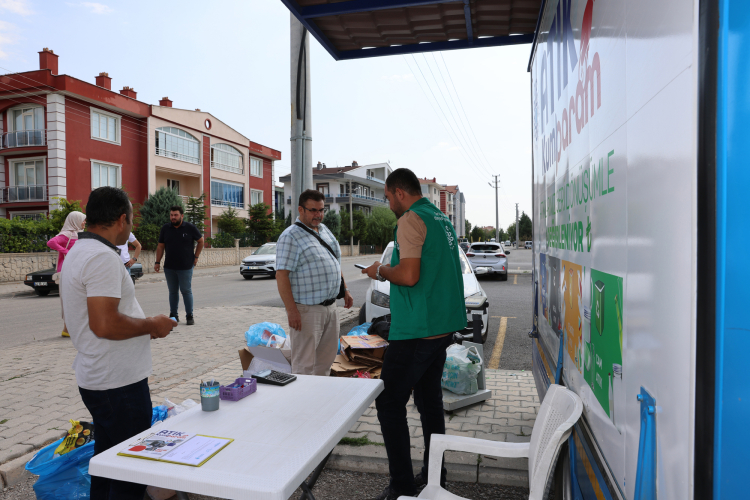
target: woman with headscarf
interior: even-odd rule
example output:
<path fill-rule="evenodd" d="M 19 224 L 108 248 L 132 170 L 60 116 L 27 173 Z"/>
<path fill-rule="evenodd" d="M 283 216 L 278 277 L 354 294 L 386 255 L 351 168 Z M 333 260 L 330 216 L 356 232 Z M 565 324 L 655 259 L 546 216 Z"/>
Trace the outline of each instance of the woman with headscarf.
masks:
<path fill-rule="evenodd" d="M 74 211 L 69 213 L 59 234 L 47 242 L 47 246 L 53 250 L 58 250 L 57 268 L 56 269 L 57 273 L 61 273 L 65 256 L 72 248 L 78 238 L 78 233 L 84 231 L 84 224 L 86 217 L 82 212 Z M 61 335 L 64 337 L 70 337 L 65 322 Z M 58 277 L 58 282 L 62 281 Z M 60 296 L 62 302 L 61 289 Z M 64 312 L 62 316 L 64 318 Z"/>

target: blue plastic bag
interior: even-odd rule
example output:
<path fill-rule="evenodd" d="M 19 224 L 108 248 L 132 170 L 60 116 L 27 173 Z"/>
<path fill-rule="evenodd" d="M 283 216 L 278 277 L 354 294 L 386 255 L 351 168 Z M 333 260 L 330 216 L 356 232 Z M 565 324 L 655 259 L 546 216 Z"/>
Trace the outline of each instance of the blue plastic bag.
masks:
<path fill-rule="evenodd" d="M 277 347 L 287 336 L 282 327 L 278 324 L 267 322 L 263 322 L 251 326 L 245 333 L 246 343 L 248 347 L 259 346 Z"/>
<path fill-rule="evenodd" d="M 363 336 L 368 335 L 367 331 L 372 324 L 371 322 L 366 322 L 362 324 L 357 326 L 356 326 L 350 330 L 347 336 Z"/>
<path fill-rule="evenodd" d="M 165 405 L 160 405 L 152 408 L 152 421 L 151 423 L 152 427 L 156 423 L 167 419 L 168 409 Z"/>
<path fill-rule="evenodd" d="M 88 472 L 89 462 L 94 453 L 94 440 L 88 443 L 54 459 L 53 454 L 63 439 L 61 439 L 41 449 L 25 466 L 26 470 L 35 475 L 40 476 L 33 487 L 37 500 L 88 500 L 90 496 L 90 488 L 91 478 Z"/>

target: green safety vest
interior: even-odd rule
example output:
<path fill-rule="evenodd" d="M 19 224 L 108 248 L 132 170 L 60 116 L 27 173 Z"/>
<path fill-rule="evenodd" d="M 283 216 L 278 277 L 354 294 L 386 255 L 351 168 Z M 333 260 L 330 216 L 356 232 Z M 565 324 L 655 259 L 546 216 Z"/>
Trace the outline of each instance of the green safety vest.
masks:
<path fill-rule="evenodd" d="M 467 325 L 462 269 L 458 252 L 458 239 L 452 224 L 446 215 L 427 199 L 423 198 L 411 205 L 409 210 L 418 215 L 425 223 L 427 230 L 425 242 L 422 248 L 419 281 L 412 287 L 390 284 L 390 308 L 392 320 L 388 340 L 403 340 L 429 337 L 463 330 Z M 396 227 L 394 231 L 394 249 L 390 266 L 395 267 L 400 262 Z"/>

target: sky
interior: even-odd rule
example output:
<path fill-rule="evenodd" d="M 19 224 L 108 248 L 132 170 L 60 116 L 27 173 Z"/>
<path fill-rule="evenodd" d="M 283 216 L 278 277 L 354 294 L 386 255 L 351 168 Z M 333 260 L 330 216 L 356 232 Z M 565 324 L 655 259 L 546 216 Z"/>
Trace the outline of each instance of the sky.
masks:
<path fill-rule="evenodd" d="M 485 48 L 335 62 L 315 39 L 311 38 L 311 67 L 313 164 L 321 161 L 328 166 L 390 162 L 392 168 L 408 167 L 420 177 L 436 178 L 439 183 L 459 186 L 466 198 L 466 217 L 474 225 L 495 226 L 495 189 L 489 185 L 493 175 L 500 175 L 499 226 L 505 228 L 514 221 L 516 205 L 531 216 L 531 159 L 530 74 L 526 72 L 531 46 Z M 208 111 L 253 141 L 281 151 L 283 160 L 276 162 L 276 178 L 290 172 L 290 109 L 289 38 L 290 14 L 279 0 L 224 0 L 208 3 L 189 0 L 71 2 L 52 0 L 0 0 L 0 74 L 38 69 L 38 52 L 46 46 L 59 55 L 59 72 L 93 83 L 96 75 L 105 70 L 112 78 L 113 91 L 128 85 L 137 91 L 139 100 L 155 105 L 164 95 L 172 99 L 173 107 Z"/>

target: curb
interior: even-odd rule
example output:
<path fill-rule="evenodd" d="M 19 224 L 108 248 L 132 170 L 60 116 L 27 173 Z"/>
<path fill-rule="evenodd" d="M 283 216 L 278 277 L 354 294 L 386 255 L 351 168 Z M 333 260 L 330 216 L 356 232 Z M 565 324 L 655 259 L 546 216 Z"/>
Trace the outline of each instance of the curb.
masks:
<path fill-rule="evenodd" d="M 3 488 L 7 488 L 12 487 L 22 482 L 28 478 L 32 477 L 32 474 L 25 469 L 25 465 L 34 457 L 39 450 L 37 449 L 25 455 L 0 465 L 0 475 Z"/>
<path fill-rule="evenodd" d="M 528 487 L 528 459 L 511 459 L 485 456 L 474 453 L 468 453 L 449 451 L 445 455 L 445 466 L 448 472 L 447 477 L 448 481 Z M 337 445 L 326 465 L 330 469 L 383 474 L 389 474 L 389 467 L 388 460 L 384 446 L 374 445 L 359 446 Z M 424 449 L 411 447 L 412 468 L 416 472 L 422 469 Z"/>

